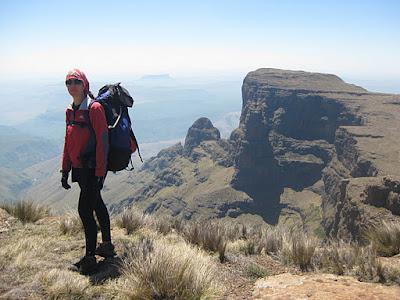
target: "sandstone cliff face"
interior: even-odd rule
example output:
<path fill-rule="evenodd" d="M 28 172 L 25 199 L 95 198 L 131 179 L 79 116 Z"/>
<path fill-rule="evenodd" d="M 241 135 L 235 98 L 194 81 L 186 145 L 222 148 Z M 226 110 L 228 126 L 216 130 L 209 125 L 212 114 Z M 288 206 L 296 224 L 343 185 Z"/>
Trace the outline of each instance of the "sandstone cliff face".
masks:
<path fill-rule="evenodd" d="M 323 210 L 323 224 L 327 234 L 348 238 L 359 238 L 361 230 L 381 218 L 395 218 L 398 213 L 398 191 L 395 184 L 383 183 L 382 175 L 399 175 L 399 134 L 397 130 L 399 124 L 400 96 L 383 94 L 371 93 L 359 87 L 345 83 L 335 75 L 268 69 L 260 69 L 248 74 L 244 80 L 242 89 L 243 103 L 240 125 L 231 135 L 230 139 L 234 145 L 234 162 L 235 172 L 231 184 L 236 189 L 244 191 L 254 199 L 254 210 L 260 213 L 268 223 L 277 223 L 283 212 L 289 206 L 282 198 L 286 189 L 294 190 L 293 198 L 303 197 L 304 192 L 314 192 L 314 196 L 319 196 Z M 384 193 L 381 200 L 376 200 L 376 195 Z M 381 213 L 377 214 L 378 206 Z"/>

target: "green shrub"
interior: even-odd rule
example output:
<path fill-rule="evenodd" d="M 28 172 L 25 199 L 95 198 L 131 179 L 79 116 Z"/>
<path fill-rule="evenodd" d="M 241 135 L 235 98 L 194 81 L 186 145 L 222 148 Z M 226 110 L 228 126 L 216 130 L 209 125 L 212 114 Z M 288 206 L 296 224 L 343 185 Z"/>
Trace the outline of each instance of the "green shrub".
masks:
<path fill-rule="evenodd" d="M 262 278 L 268 276 L 268 273 L 266 269 L 259 265 L 255 263 L 251 263 L 247 268 L 246 273 L 247 271 L 247 276 L 254 279 Z"/>

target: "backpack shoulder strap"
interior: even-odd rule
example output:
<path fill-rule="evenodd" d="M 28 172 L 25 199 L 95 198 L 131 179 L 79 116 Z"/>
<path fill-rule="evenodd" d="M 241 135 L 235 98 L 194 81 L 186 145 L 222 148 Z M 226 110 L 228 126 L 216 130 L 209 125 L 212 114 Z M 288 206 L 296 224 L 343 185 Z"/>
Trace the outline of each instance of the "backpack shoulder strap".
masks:
<path fill-rule="evenodd" d="M 90 117 L 90 113 L 89 115 L 91 105 L 89 103 L 88 110 L 86 111 L 84 111 L 83 115 L 87 124 L 88 127 L 91 133 L 91 135 L 95 137 L 95 132 L 93 128 L 92 123 Z"/>
<path fill-rule="evenodd" d="M 130 133 L 131 137 L 134 141 L 136 145 L 139 157 L 142 163 L 143 163 L 143 161 L 142 157 L 140 153 L 140 149 L 136 138 L 134 134 L 132 129 L 130 129 Z"/>

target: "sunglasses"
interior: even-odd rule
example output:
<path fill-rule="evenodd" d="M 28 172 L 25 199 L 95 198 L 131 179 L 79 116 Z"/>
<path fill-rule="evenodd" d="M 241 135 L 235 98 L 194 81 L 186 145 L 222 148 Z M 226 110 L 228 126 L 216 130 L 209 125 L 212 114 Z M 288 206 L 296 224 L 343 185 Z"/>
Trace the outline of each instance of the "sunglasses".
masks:
<path fill-rule="evenodd" d="M 70 85 L 74 84 L 75 85 L 79 85 L 83 83 L 81 80 L 77 79 L 69 79 L 65 81 L 65 82 L 66 85 Z"/>

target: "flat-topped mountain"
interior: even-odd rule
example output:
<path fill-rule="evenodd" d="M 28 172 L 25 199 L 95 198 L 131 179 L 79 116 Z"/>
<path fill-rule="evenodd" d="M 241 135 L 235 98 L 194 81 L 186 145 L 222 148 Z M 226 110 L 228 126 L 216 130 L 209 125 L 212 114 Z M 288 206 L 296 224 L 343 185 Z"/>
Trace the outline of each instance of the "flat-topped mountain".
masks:
<path fill-rule="evenodd" d="M 315 73 L 300 71 L 293 71 L 270 68 L 262 68 L 249 73 L 246 77 L 245 81 L 247 85 L 258 85 L 265 89 L 266 88 L 270 89 L 277 88 L 275 89 L 294 90 L 317 91 L 361 93 L 366 93 L 368 91 L 358 86 L 351 84 L 345 82 L 337 76 L 332 74 Z"/>
<path fill-rule="evenodd" d="M 397 218 L 399 204 L 397 191 L 390 187 L 396 184 L 383 183 L 383 176 L 389 175 L 399 176 L 399 153 L 400 95 L 371 93 L 359 87 L 345 83 L 335 75 L 271 69 L 259 69 L 247 75 L 242 86 L 243 104 L 240 125 L 231 135 L 231 140 L 235 142 L 235 173 L 232 184 L 236 189 L 242 190 L 249 194 L 267 219 L 273 222 L 282 216 L 281 212 L 291 206 L 296 199 L 321 199 L 323 211 L 323 222 L 325 230 L 328 234 L 357 238 L 365 227 L 384 218 Z M 384 191 L 368 197 L 371 184 Z M 382 205 L 370 205 L 372 200 Z M 286 205 L 280 212 L 279 205 Z M 382 198 L 378 202 L 375 197 Z"/>

